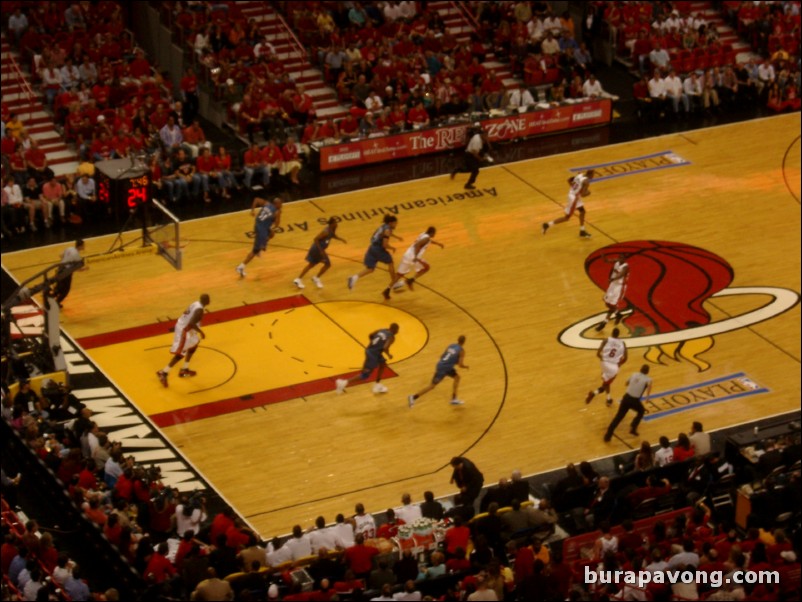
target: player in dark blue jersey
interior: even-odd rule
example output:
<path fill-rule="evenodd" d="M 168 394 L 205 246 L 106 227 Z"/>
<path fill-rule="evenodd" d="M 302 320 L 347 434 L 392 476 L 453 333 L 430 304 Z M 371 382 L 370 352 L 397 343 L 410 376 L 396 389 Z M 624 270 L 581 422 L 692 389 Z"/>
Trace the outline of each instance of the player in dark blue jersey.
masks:
<path fill-rule="evenodd" d="M 300 289 L 305 288 L 302 279 L 306 273 L 316 265 L 322 263 L 323 265 L 317 275 L 312 277 L 312 279 L 317 288 L 324 288 L 320 277 L 332 266 L 326 250 L 333 238 L 344 243 L 347 242 L 336 234 L 338 223 L 336 218 L 332 217 L 328 221 L 326 227 L 315 237 L 306 257 L 307 264 L 298 277 L 292 282 Z"/>
<path fill-rule="evenodd" d="M 274 230 L 280 223 L 282 202 L 281 198 L 277 197 L 272 200 L 267 200 L 257 197 L 253 201 L 251 212 L 252 217 L 258 207 L 259 211 L 255 218 L 254 227 L 255 234 L 253 247 L 244 260 L 235 269 L 242 279 L 246 276 L 245 267 L 253 258 L 258 256 L 266 249 L 268 242 L 274 235 Z"/>
<path fill-rule="evenodd" d="M 394 282 L 396 277 L 393 259 L 390 252 L 395 252 L 395 248 L 390 245 L 390 238 L 394 238 L 400 241 L 403 239 L 393 233 L 398 221 L 394 215 L 385 215 L 383 219 L 383 224 L 375 230 L 371 238 L 371 241 L 363 261 L 365 268 L 362 272 L 349 277 L 347 281 L 349 289 L 353 289 L 359 278 L 367 275 L 373 272 L 378 263 L 387 263 L 391 284 Z"/>
<path fill-rule="evenodd" d="M 450 402 L 453 405 L 462 405 L 464 402 L 458 398 L 457 394 L 460 377 L 455 368 L 458 367 L 465 369 L 469 368 L 464 363 L 464 345 L 466 337 L 462 334 L 458 339 L 457 343 L 449 345 L 441 356 L 436 366 L 434 375 L 430 384 L 417 393 L 408 396 L 408 404 L 411 409 L 414 405 L 416 400 L 423 395 L 433 389 L 447 376 L 453 378 L 453 385 L 452 398 Z"/>
<path fill-rule="evenodd" d="M 369 343 L 365 350 L 365 360 L 361 373 L 348 379 L 336 379 L 336 393 L 343 393 L 348 385 L 359 379 L 364 381 L 369 377 L 374 368 L 378 368 L 376 379 L 373 389 L 373 393 L 385 393 L 389 390 L 380 382 L 386 361 L 384 356 L 390 359 L 393 357 L 389 350 L 399 330 L 398 324 L 392 323 L 389 328 L 377 330 L 369 335 Z"/>

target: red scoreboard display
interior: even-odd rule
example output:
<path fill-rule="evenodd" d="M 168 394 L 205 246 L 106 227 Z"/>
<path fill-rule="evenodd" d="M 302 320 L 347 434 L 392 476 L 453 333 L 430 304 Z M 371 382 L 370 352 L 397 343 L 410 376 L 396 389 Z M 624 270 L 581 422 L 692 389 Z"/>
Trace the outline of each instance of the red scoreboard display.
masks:
<path fill-rule="evenodd" d="M 136 168 L 135 173 L 122 174 L 112 177 L 108 174 L 108 170 L 98 169 L 96 174 L 98 202 L 106 205 L 108 214 L 113 215 L 116 222 L 125 222 L 128 218 L 130 213 L 135 212 L 138 208 L 147 206 L 152 198 L 151 184 L 149 171 Z"/>

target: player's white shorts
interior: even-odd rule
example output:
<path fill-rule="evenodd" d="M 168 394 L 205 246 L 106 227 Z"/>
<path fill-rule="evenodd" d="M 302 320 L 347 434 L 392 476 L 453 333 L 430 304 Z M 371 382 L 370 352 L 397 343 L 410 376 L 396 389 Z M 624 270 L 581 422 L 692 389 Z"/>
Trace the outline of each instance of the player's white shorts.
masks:
<path fill-rule="evenodd" d="M 400 263 L 397 268 L 397 274 L 405 275 L 412 271 L 417 272 L 424 268 L 424 264 L 415 256 L 414 252 L 407 251 L 403 256 Z"/>
<path fill-rule="evenodd" d="M 174 333 L 174 338 L 173 343 L 170 349 L 171 353 L 184 356 L 186 352 L 193 348 L 198 346 L 200 339 L 196 331 L 192 330 L 187 331 L 185 339 L 182 342 L 182 334 L 180 330 L 176 329 Z"/>
<path fill-rule="evenodd" d="M 568 193 L 568 203 L 565 208 L 565 214 L 570 217 L 574 211 L 580 208 L 584 207 L 580 193 Z"/>
<path fill-rule="evenodd" d="M 625 284 L 620 281 L 615 281 L 610 283 L 603 299 L 606 305 L 616 307 L 623 301 L 626 288 Z"/>
<path fill-rule="evenodd" d="M 614 379 L 617 375 L 619 371 L 620 366 L 616 363 L 602 361 L 601 366 L 602 378 L 603 382 L 608 382 Z"/>

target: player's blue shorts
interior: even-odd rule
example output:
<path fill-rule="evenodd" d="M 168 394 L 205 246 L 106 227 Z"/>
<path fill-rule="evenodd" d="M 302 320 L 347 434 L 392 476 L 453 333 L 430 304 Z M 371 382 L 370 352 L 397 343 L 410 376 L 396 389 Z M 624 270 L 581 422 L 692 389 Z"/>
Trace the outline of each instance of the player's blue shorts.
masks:
<path fill-rule="evenodd" d="M 457 376 L 457 371 L 452 367 L 450 370 L 442 372 L 440 371 L 436 371 L 432 379 L 432 384 L 437 384 L 443 380 L 447 376 L 448 376 L 453 378 Z"/>
<path fill-rule="evenodd" d="M 255 255 L 257 255 L 266 249 L 270 235 L 270 225 L 266 224 L 263 222 L 257 222 L 255 226 L 255 234 L 254 243 L 252 251 Z"/>
<path fill-rule="evenodd" d="M 377 263 L 392 264 L 392 258 L 389 252 L 385 249 L 375 249 L 371 246 L 366 253 L 364 259 L 364 264 L 367 268 L 372 269 L 376 267 Z"/>
<path fill-rule="evenodd" d="M 316 245 L 311 247 L 306 256 L 306 261 L 311 265 L 316 265 L 320 263 L 330 266 L 330 260 L 328 256 L 325 252 L 321 253 Z"/>
<path fill-rule="evenodd" d="M 377 353 L 366 350 L 365 360 L 360 377 L 363 379 L 367 379 L 373 370 L 378 366 L 387 363 L 382 353 L 375 354 Z"/>

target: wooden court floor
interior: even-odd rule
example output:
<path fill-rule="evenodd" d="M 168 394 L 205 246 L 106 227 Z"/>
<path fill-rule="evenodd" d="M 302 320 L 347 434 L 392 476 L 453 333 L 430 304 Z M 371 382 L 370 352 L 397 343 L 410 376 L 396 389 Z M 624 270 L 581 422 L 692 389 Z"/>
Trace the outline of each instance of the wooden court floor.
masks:
<path fill-rule="evenodd" d="M 799 113 L 482 169 L 475 195 L 464 196 L 464 174 L 453 181 L 445 176 L 284 205 L 281 231 L 241 281 L 233 270 L 249 249 L 253 219 L 245 212 L 182 223 L 185 268 L 178 273 L 157 256 L 140 256 L 94 264 L 77 274 L 63 313 L 63 328 L 88 347 L 92 358 L 264 537 L 288 532 L 295 523 L 307 526 L 321 513 L 328 520 L 361 502 L 373 513 L 398 504 L 403 491 L 420 500 L 427 488 L 442 496 L 452 492 L 447 464 L 451 456 L 464 454 L 477 463 L 489 484 L 517 468 L 528 474 L 623 452 L 665 434 L 673 439 L 698 419 L 709 431 L 800 408 L 800 118 Z M 631 356 L 613 385 L 613 396 L 620 399 L 627 376 L 649 362 L 655 389 L 639 437 L 630 436 L 625 421 L 609 445 L 601 438 L 614 411 L 600 398 L 585 406 L 586 391 L 599 385 L 598 334 L 592 328 L 605 308 L 601 300 L 608 267 L 588 259 L 623 249 L 633 254 L 629 296 L 638 311 L 620 326 Z M 358 271 L 370 236 L 386 212 L 398 215 L 396 262 L 418 234 L 433 225 L 444 248 L 430 247 L 426 255 L 433 268 L 414 288 L 382 301 L 387 272 L 377 271 L 348 291 L 345 278 Z M 203 292 L 211 295 L 206 338 L 191 365 L 200 373 L 192 380 L 171 376 L 171 387 L 164 390 L 153 374 L 168 361 L 169 323 Z M 373 395 L 370 385 L 353 385 L 341 396 L 334 392 L 334 378 L 358 371 L 369 331 L 393 322 L 400 324 L 386 395 Z M 590 240 L 579 239 L 576 218 L 541 235 L 540 223 L 560 216 L 572 170 L 597 165 L 600 176 L 586 202 Z M 307 277 L 303 292 L 292 286 L 312 239 L 329 216 L 341 217 L 339 233 L 348 243 L 331 243 L 333 265 L 319 291 Z M 460 407 L 449 405 L 450 380 L 407 408 L 406 396 L 428 383 L 440 353 L 462 333 L 467 337 Z M 3 265 L 20 281 L 59 257 L 63 245 L 3 255 Z M 103 253 L 111 238 L 89 239 L 86 254 Z M 99 337 L 127 329 L 125 336 Z"/>

